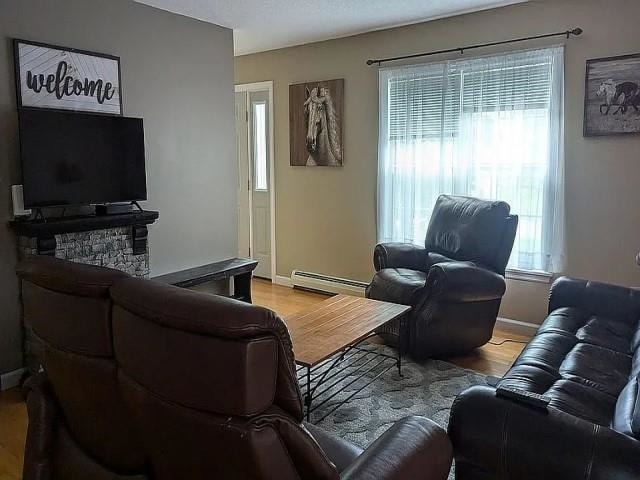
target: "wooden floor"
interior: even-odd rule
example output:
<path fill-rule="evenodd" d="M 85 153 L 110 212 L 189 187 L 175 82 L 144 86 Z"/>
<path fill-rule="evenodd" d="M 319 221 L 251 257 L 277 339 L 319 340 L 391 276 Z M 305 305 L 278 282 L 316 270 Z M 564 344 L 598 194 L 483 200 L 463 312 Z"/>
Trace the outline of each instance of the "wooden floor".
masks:
<path fill-rule="evenodd" d="M 21 476 L 24 445 L 27 423 L 26 409 L 18 389 L 14 389 L 0 393 L 0 480 L 19 480 Z M 297 290 L 272 284 L 264 280 L 254 279 L 253 284 L 253 300 L 255 304 L 271 308 L 283 317 L 291 314 L 305 307 L 321 301 L 328 297 L 321 294 Z M 522 350 L 523 344 L 509 342 L 501 345 L 488 344 L 473 353 L 463 357 L 447 359 L 454 364 L 489 375 L 502 376 Z M 496 330 L 491 342 L 498 343 L 507 339 L 527 341 L 527 337 Z"/>
<path fill-rule="evenodd" d="M 26 408 L 18 389 L 14 389 L 0 393 L 0 480 L 17 480 L 21 479 L 24 445 L 26 432 L 27 422 Z"/>

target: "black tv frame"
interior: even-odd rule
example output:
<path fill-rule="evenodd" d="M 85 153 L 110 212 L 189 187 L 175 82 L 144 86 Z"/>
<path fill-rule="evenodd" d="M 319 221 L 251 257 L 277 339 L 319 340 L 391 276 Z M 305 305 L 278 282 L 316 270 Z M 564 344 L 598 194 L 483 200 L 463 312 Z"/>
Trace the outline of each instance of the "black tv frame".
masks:
<path fill-rule="evenodd" d="M 144 198 L 137 198 L 100 202 L 102 201 L 78 203 L 70 203 L 58 204 L 54 202 L 46 204 L 31 206 L 24 205 L 25 207 L 35 211 L 37 216 L 45 217 L 41 209 L 50 208 L 69 208 L 86 207 L 98 205 L 105 205 L 111 203 L 129 203 L 133 206 L 136 206 L 140 211 L 144 211 L 138 202 L 143 201 L 147 201 L 148 197 L 148 190 L 146 182 L 146 147 L 145 149 L 145 194 Z M 24 189 L 24 178 L 22 164 L 21 128 L 20 115 L 21 111 L 51 111 L 56 113 L 60 113 L 72 115 L 88 115 L 105 116 L 121 118 L 125 115 L 117 115 L 80 111 L 61 109 L 39 108 L 33 107 L 20 107 L 18 110 L 18 149 L 20 169 L 20 181 Z M 131 118 L 138 118 L 143 119 L 140 117 L 128 117 Z"/>

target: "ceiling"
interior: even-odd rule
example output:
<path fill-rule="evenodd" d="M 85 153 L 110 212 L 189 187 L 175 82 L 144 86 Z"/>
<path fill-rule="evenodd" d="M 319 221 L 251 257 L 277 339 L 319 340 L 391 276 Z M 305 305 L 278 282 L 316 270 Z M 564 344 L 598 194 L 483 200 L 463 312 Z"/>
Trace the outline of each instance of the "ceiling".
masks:
<path fill-rule="evenodd" d="M 234 33 L 235 56 L 352 35 L 375 30 L 410 24 L 523 2 L 529 0 L 134 0 L 148 5 L 233 29 Z"/>

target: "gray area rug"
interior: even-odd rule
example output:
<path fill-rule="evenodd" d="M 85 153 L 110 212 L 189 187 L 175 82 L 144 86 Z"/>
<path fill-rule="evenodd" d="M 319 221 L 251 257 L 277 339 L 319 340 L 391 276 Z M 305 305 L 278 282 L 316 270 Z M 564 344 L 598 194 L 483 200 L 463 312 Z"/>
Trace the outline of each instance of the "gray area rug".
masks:
<path fill-rule="evenodd" d="M 482 374 L 458 367 L 445 361 L 435 360 L 414 361 L 408 358 L 403 358 L 403 377 L 399 377 L 397 369 L 393 368 L 383 374 L 359 392 L 347 403 L 341 406 L 319 422 L 314 421 L 335 407 L 338 401 L 359 389 L 366 383 L 366 379 L 360 380 L 346 387 L 347 379 L 335 386 L 337 390 L 345 390 L 339 395 L 311 414 L 311 421 L 324 429 L 365 448 L 381 435 L 396 421 L 409 415 L 418 415 L 426 417 L 436 422 L 446 429 L 448 424 L 450 410 L 455 397 L 461 392 L 472 385 L 487 385 L 492 378 Z M 369 344 L 364 348 L 395 355 L 395 350 L 389 347 L 375 344 Z M 367 375 L 371 378 L 379 371 L 374 370 Z"/>

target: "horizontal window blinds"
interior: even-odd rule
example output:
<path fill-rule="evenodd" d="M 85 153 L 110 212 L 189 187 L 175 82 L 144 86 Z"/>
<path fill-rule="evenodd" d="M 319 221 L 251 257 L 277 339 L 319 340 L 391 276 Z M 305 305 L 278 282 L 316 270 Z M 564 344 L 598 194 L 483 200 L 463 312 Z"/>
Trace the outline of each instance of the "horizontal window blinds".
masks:
<path fill-rule="evenodd" d="M 458 133 L 461 114 L 477 111 L 531 110 L 548 108 L 551 94 L 551 62 L 543 62 L 529 65 L 517 60 L 515 65 L 497 68 L 489 66 L 481 67 L 471 62 L 447 62 L 438 66 L 439 73 L 434 73 L 434 67 L 424 74 L 415 73 L 391 78 L 388 85 L 389 139 L 410 138 L 415 139 L 454 136 Z"/>

